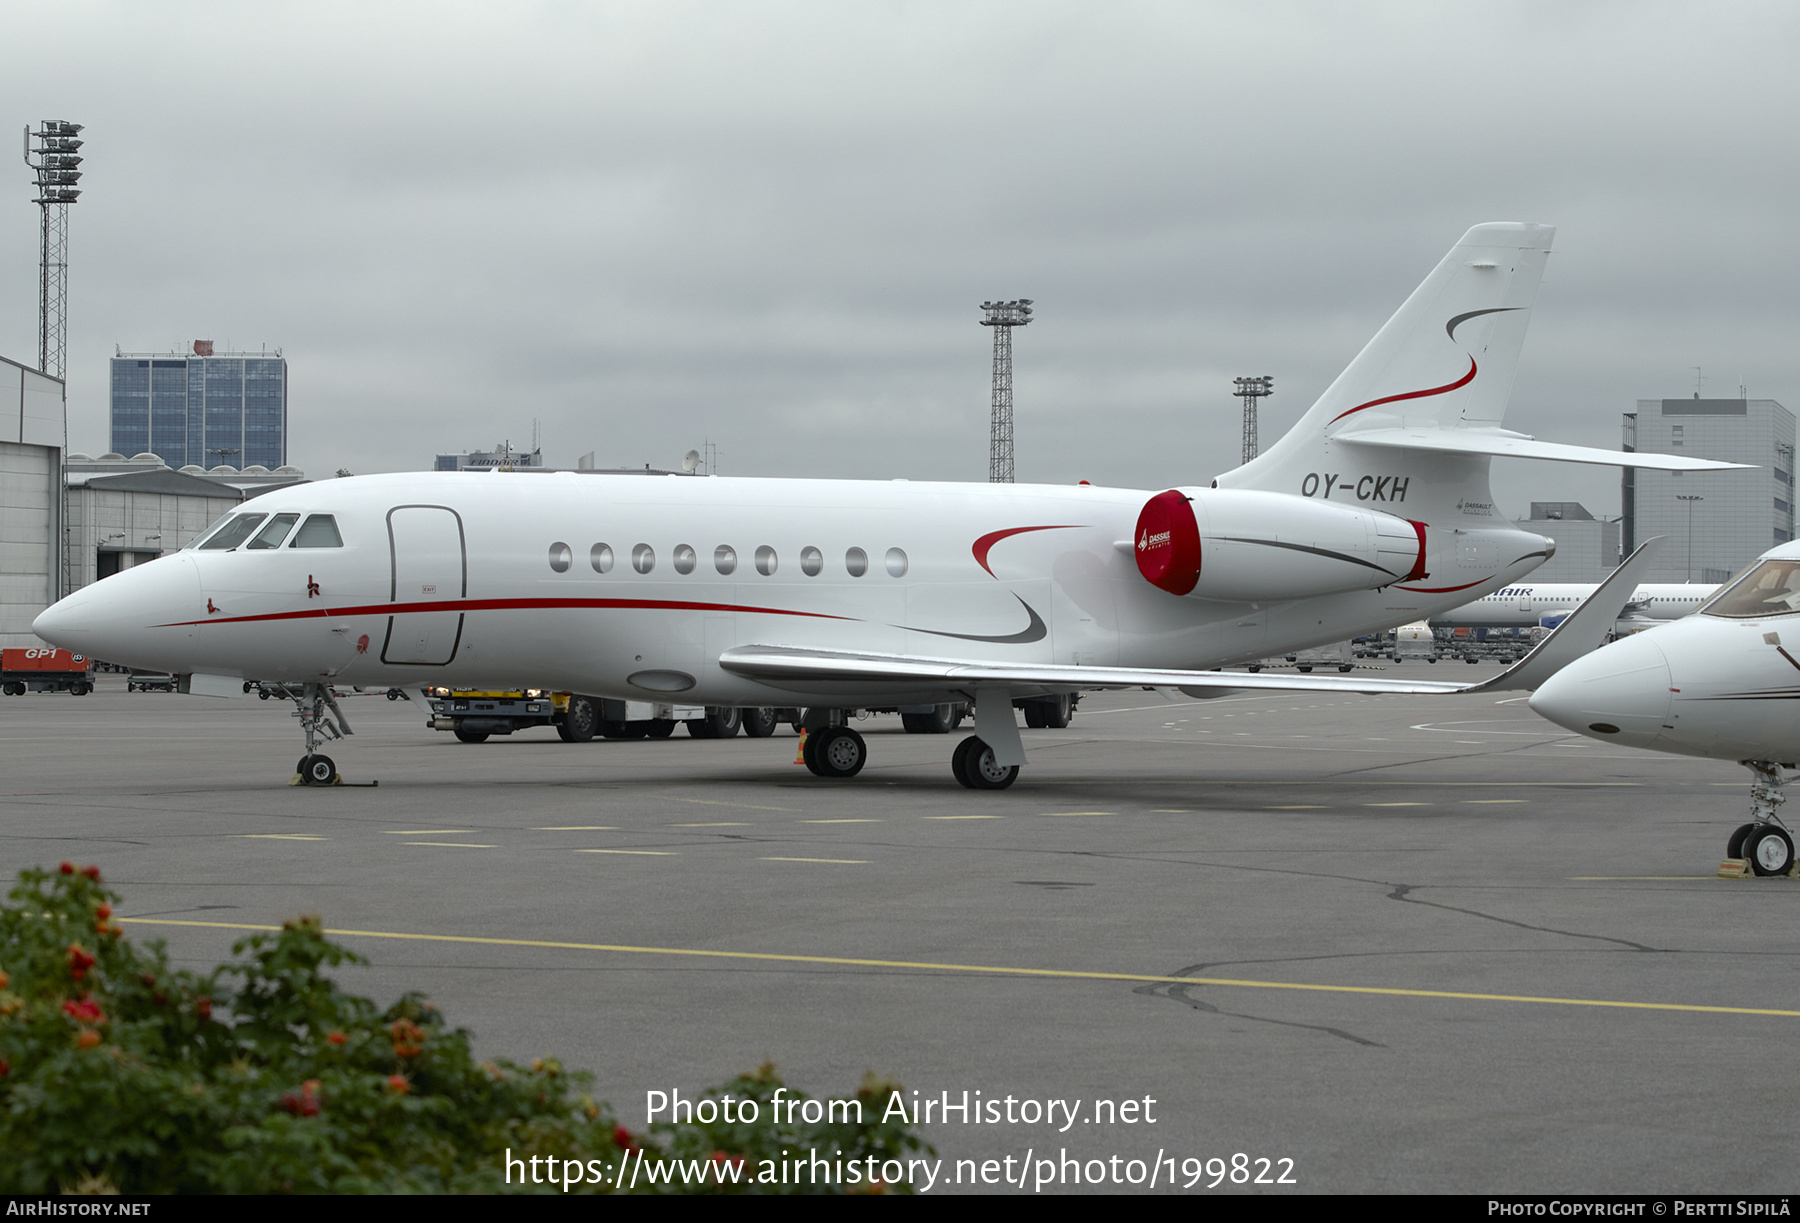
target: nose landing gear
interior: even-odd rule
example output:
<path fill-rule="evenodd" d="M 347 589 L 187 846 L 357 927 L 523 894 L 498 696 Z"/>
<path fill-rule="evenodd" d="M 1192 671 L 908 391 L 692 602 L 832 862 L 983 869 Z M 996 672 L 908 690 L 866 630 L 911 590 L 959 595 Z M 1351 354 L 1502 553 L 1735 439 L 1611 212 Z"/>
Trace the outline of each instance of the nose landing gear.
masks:
<path fill-rule="evenodd" d="M 1793 837 L 1778 814 L 1779 807 L 1786 801 L 1781 765 L 1774 761 L 1739 761 L 1753 773 L 1751 822 L 1736 829 L 1728 840 L 1727 858 L 1745 860 L 1751 873 L 1765 877 L 1792 875 L 1795 865 L 1795 851 Z"/>
<path fill-rule="evenodd" d="M 304 684 L 297 693 L 291 685 L 286 691 L 296 706 L 295 717 L 300 719 L 305 741 L 305 753 L 297 763 L 295 775 L 289 784 L 302 785 L 327 785 L 342 784 L 334 761 L 317 750 L 321 742 L 328 739 L 338 739 L 353 733 L 328 684 Z"/>

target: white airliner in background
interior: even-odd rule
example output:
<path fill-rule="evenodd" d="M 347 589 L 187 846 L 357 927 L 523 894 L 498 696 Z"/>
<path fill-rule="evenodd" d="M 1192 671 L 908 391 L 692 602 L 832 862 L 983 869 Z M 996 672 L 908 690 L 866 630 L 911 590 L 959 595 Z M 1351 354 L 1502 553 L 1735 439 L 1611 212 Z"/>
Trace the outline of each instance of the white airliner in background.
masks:
<path fill-rule="evenodd" d="M 1011 700 L 1111 687 L 1174 686 L 1200 696 L 1253 688 L 1445 693 L 1467 684 L 1218 672 L 1217 668 L 1415 621 L 1519 580 L 1554 548 L 1495 513 L 1487 479 L 1492 455 L 1697 471 L 1732 466 L 1683 456 L 1630 454 L 1542 442 L 1500 426 L 1553 229 L 1505 222 L 1472 228 L 1288 434 L 1259 457 L 1204 486 L 1155 491 L 1056 486 L 556 474 L 426 473 L 347 478 L 268 492 L 185 550 L 86 587 L 41 614 L 33 628 L 45 641 L 108 660 L 187 675 L 193 692 L 237 693 L 244 677 L 304 684 L 302 779 L 329 783 L 336 768 L 316 747 L 343 724 L 330 684 L 543 687 L 618 698 L 729 706 L 808 706 L 807 764 L 820 776 L 848 777 L 863 767 L 867 746 L 842 716 L 848 708 L 974 701 L 976 734 L 957 745 L 952 772 L 966 787 L 995 790 L 1011 784 L 1025 758 Z"/>
<path fill-rule="evenodd" d="M 1473 627 L 1502 628 L 1553 627 L 1598 589 L 1598 583 L 1517 583 L 1430 617 L 1432 627 Z M 1647 583 L 1635 587 L 1618 621 L 1618 632 L 1625 633 L 1642 631 L 1661 623 L 1690 615 L 1719 589 L 1717 584 Z"/>
<path fill-rule="evenodd" d="M 1533 709 L 1553 722 L 1598 740 L 1678 754 L 1740 761 L 1752 772 L 1752 820 L 1731 833 L 1726 857 L 1747 858 L 1757 875 L 1787 874 L 1795 862 L 1793 837 L 1778 815 L 1785 780 L 1780 769 L 1793 769 L 1800 760 L 1800 544 L 1778 545 L 1691 617 L 1615 642 L 1567 666 L 1539 687 L 1529 701 Z"/>

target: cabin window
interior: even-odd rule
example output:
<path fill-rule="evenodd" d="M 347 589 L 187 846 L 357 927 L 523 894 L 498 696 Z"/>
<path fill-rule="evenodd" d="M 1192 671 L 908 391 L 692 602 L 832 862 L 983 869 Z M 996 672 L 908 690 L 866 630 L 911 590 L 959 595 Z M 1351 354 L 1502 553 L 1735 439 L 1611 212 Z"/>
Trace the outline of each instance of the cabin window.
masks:
<path fill-rule="evenodd" d="M 803 549 L 800 555 L 800 562 L 803 573 L 809 577 L 818 575 L 822 570 L 824 564 L 822 553 L 818 548 L 809 546 Z"/>
<path fill-rule="evenodd" d="M 717 572 L 723 575 L 728 575 L 734 572 L 737 565 L 737 555 L 732 547 L 725 545 L 721 545 L 715 548 L 714 561 Z"/>
<path fill-rule="evenodd" d="M 614 554 L 610 545 L 603 543 L 595 543 L 590 550 L 590 562 L 593 569 L 596 573 L 604 574 L 610 571 L 614 563 Z"/>
<path fill-rule="evenodd" d="M 640 543 L 633 548 L 633 567 L 641 574 L 648 574 L 654 569 L 656 561 L 654 549 L 646 543 Z"/>
<path fill-rule="evenodd" d="M 243 542 L 267 515 L 258 513 L 237 515 L 227 521 L 216 531 L 197 546 L 202 550 L 232 550 Z"/>
<path fill-rule="evenodd" d="M 778 558 L 776 550 L 766 544 L 757 548 L 755 555 L 755 565 L 759 573 L 765 576 L 772 576 L 778 569 Z"/>
<path fill-rule="evenodd" d="M 572 561 L 572 551 L 569 545 L 563 542 L 555 542 L 550 545 L 548 557 L 549 564 L 552 570 L 557 573 L 565 573 L 570 569 Z"/>
<path fill-rule="evenodd" d="M 868 556 L 861 548 L 852 547 L 846 553 L 845 562 L 848 573 L 854 577 L 860 577 L 866 574 L 868 567 Z"/>
<path fill-rule="evenodd" d="M 697 552 L 691 545 L 679 544 L 674 548 L 672 556 L 672 563 L 677 572 L 684 575 L 692 573 L 697 565 Z"/>
<path fill-rule="evenodd" d="M 261 550 L 278 548 L 300 516 L 296 513 L 275 515 L 246 545 L 247 550 Z"/>
<path fill-rule="evenodd" d="M 908 559 L 906 553 L 898 548 L 891 548 L 886 552 L 885 562 L 887 570 L 891 577 L 898 578 L 903 577 L 908 571 Z"/>
<path fill-rule="evenodd" d="M 333 515 L 326 514 L 314 514 L 309 516 L 296 533 L 288 546 L 292 548 L 334 548 L 344 546 Z"/>

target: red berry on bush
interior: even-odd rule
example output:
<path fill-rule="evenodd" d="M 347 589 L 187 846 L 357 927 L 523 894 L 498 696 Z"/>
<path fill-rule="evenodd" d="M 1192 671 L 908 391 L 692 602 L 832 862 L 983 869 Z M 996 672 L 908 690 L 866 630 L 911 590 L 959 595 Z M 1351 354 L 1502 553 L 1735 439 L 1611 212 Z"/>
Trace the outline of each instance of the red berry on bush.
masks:
<path fill-rule="evenodd" d="M 72 863 L 68 861 L 62 861 L 59 868 L 61 873 L 65 875 L 72 875 L 76 872 Z"/>
<path fill-rule="evenodd" d="M 90 1028 L 83 1030 L 77 1038 L 76 1044 L 79 1049 L 90 1049 L 101 1043 L 101 1038 L 97 1032 Z"/>
<path fill-rule="evenodd" d="M 209 997 L 200 997 L 195 1004 L 195 1012 L 202 1021 L 211 1021 L 212 1003 Z"/>
<path fill-rule="evenodd" d="M 347 1036 L 341 1031 L 334 1030 L 326 1036 L 326 1040 L 331 1044 L 335 1046 L 341 1046 L 347 1042 Z"/>
<path fill-rule="evenodd" d="M 410 1086 L 404 1075 L 395 1074 L 388 1077 L 387 1084 L 390 1091 L 399 1095 L 409 1094 Z"/>
<path fill-rule="evenodd" d="M 97 865 L 90 865 L 82 868 L 81 873 L 92 881 L 98 882 L 100 879 L 100 871 Z"/>
<path fill-rule="evenodd" d="M 112 909 L 109 903 L 102 902 L 95 910 L 97 918 L 103 921 L 110 918 L 112 914 Z"/>

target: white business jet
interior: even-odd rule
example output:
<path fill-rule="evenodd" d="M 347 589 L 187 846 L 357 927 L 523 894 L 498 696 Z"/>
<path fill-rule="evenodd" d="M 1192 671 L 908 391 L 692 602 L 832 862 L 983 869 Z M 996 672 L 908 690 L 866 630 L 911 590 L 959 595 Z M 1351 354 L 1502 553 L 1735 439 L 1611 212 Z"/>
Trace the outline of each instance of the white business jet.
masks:
<path fill-rule="evenodd" d="M 953 774 L 970 789 L 1006 788 L 1026 760 L 1011 701 L 1111 687 L 1173 686 L 1201 696 L 1254 688 L 1444 693 L 1458 684 L 1217 672 L 1218 668 L 1408 623 L 1520 579 L 1555 546 L 1495 514 L 1487 478 L 1491 455 L 1701 471 L 1730 465 L 1678 456 L 1629 454 L 1543 442 L 1499 428 L 1553 229 L 1505 222 L 1472 228 L 1290 432 L 1261 456 L 1204 486 L 1155 491 L 1055 486 L 557 474 L 419 473 L 341 479 L 269 492 L 183 551 L 86 587 L 41 614 L 33 628 L 44 639 L 87 655 L 185 675 L 191 692 L 235 694 L 246 676 L 301 685 L 302 780 L 327 784 L 337 771 L 317 747 L 345 727 L 330 684 L 543 687 L 628 699 L 810 708 L 805 761 L 821 777 L 851 777 L 863 767 L 868 748 L 843 715 L 854 708 L 973 701 L 976 733 L 955 748 Z"/>
<path fill-rule="evenodd" d="M 1777 812 L 1784 801 L 1782 768 L 1793 769 L 1800 758 L 1800 542 L 1773 548 L 1689 618 L 1620 640 L 1568 666 L 1539 687 L 1530 699 L 1530 707 L 1553 722 L 1591 738 L 1672 753 L 1738 761 L 1752 773 L 1751 822 L 1736 829 L 1727 841 L 1727 858 L 1746 858 L 1757 875 L 1786 875 L 1794 864 L 1794 840 Z"/>

